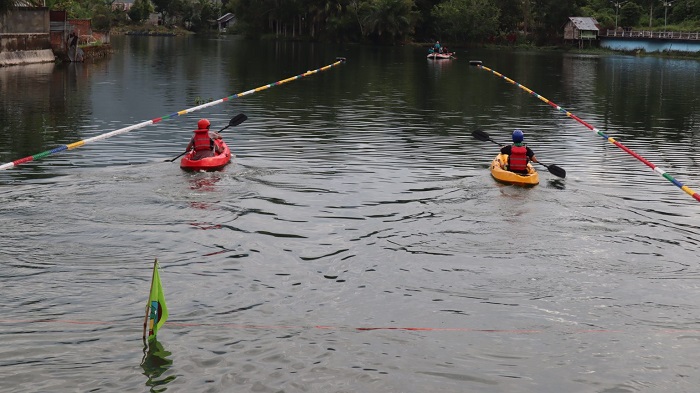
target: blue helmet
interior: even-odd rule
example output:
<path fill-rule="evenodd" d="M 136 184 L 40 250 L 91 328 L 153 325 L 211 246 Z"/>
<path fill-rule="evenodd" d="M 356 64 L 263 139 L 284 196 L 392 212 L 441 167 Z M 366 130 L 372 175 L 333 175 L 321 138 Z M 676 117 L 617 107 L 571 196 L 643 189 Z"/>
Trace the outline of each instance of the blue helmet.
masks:
<path fill-rule="evenodd" d="M 524 138 L 524 134 L 521 129 L 517 129 L 513 132 L 512 136 L 513 142 L 516 143 L 522 143 Z"/>

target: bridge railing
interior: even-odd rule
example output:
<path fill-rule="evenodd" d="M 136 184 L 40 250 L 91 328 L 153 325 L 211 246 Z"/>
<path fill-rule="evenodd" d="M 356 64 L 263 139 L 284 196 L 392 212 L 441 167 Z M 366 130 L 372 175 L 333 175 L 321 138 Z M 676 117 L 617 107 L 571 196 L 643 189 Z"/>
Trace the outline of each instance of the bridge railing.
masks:
<path fill-rule="evenodd" d="M 700 32 L 669 32 L 647 31 L 642 31 L 632 30 L 628 31 L 620 30 L 606 30 L 599 32 L 599 36 L 604 37 L 636 38 L 661 39 L 690 40 L 700 40 Z"/>

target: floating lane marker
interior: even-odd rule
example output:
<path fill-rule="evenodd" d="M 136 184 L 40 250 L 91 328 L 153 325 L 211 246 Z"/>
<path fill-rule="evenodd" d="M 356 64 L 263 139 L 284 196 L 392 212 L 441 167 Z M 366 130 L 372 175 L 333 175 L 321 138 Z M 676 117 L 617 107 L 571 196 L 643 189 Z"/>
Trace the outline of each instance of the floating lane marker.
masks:
<path fill-rule="evenodd" d="M 63 145 L 50 150 L 0 165 L 0 170 L 10 169 L 25 163 L 39 160 L 56 153 L 77 148 L 89 143 L 106 139 L 116 135 L 123 134 L 149 125 L 156 124 L 162 121 L 196 111 L 228 101 L 232 99 L 241 97 L 255 93 L 272 87 L 277 86 L 330 69 L 346 62 L 346 58 L 336 58 L 336 62 L 317 69 L 308 71 L 302 74 L 285 79 L 253 89 L 194 107 L 127 127 L 72 143 L 67 145 Z"/>
<path fill-rule="evenodd" d="M 481 61 L 470 61 L 470 65 L 475 66 L 483 70 L 488 71 L 495 75 L 516 86 L 551 106 L 557 110 L 565 114 L 566 116 L 575 120 L 600 136 L 645 164 L 655 172 L 673 184 L 698 201 L 700 201 L 700 195 L 667 173 L 662 169 L 645 159 L 637 153 L 622 144 L 613 138 L 608 136 L 604 133 L 568 111 L 528 88 L 507 77 L 502 74 L 483 65 Z"/>

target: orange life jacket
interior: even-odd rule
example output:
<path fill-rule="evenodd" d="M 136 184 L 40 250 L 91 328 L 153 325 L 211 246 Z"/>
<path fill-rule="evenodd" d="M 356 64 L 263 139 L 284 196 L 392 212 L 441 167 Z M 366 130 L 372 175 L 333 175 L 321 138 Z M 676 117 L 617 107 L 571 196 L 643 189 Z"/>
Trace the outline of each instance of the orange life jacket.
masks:
<path fill-rule="evenodd" d="M 203 151 L 210 151 L 214 150 L 214 144 L 213 140 L 209 136 L 209 129 L 198 129 L 194 131 L 194 149 L 196 152 Z"/>
<path fill-rule="evenodd" d="M 517 146 L 513 145 L 511 148 L 511 153 L 509 156 L 509 170 L 517 172 L 527 172 L 527 165 L 528 161 L 527 152 L 527 148 L 524 146 Z"/>

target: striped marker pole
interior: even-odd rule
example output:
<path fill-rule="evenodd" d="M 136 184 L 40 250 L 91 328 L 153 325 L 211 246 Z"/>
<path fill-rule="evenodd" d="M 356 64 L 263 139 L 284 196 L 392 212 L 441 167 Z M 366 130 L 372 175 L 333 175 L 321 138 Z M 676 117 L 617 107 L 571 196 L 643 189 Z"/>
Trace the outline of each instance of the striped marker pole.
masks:
<path fill-rule="evenodd" d="M 481 61 L 470 61 L 470 65 L 476 66 L 481 69 L 488 71 L 510 83 L 518 87 L 553 107 L 557 110 L 564 113 L 569 117 L 575 120 L 597 134 L 616 146 L 634 157 L 649 167 L 655 172 L 669 181 L 678 187 L 696 200 L 700 202 L 700 195 L 667 173 L 662 169 L 645 159 L 637 153 L 617 141 L 613 138 L 608 136 L 598 129 L 589 124 L 558 105 L 528 88 L 501 74 L 487 67 L 483 66 Z"/>
<path fill-rule="evenodd" d="M 243 92 L 201 105 L 187 109 L 179 111 L 175 113 L 150 120 L 127 127 L 69 144 L 60 146 L 50 150 L 0 165 L 0 170 L 10 169 L 25 163 L 39 160 L 53 154 L 67 150 L 71 150 L 92 142 L 103 140 L 113 136 L 126 133 L 152 124 L 156 124 L 164 120 L 179 116 L 196 111 L 228 101 L 232 99 L 241 97 L 255 93 L 276 86 L 280 85 L 327 70 L 345 62 L 346 58 L 336 58 L 336 62 L 314 70 L 308 71 L 302 74 L 285 79 Z"/>

